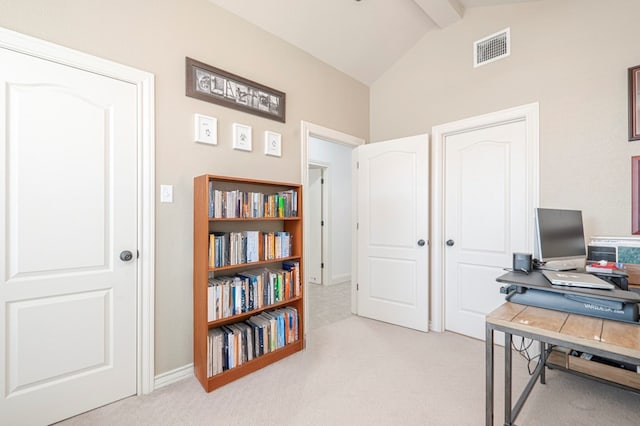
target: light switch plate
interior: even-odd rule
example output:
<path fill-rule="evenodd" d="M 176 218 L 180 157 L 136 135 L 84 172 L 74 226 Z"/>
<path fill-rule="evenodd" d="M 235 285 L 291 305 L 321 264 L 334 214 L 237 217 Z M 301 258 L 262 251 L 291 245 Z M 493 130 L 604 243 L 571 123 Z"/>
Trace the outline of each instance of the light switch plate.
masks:
<path fill-rule="evenodd" d="M 195 134 L 195 142 L 204 143 L 206 144 L 217 145 L 217 119 L 212 117 L 199 114 L 194 114 Z"/>
<path fill-rule="evenodd" d="M 173 185 L 160 185 L 160 202 L 163 203 L 173 203 Z"/>

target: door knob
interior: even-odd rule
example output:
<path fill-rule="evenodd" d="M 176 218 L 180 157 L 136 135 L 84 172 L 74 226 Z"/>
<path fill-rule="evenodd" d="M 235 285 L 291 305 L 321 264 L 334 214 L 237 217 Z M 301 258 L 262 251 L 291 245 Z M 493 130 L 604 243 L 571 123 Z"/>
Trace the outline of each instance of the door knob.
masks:
<path fill-rule="evenodd" d="M 450 239 L 446 241 L 446 245 L 451 247 L 452 245 L 453 247 L 455 243 L 454 240 L 452 240 Z"/>
<path fill-rule="evenodd" d="M 417 245 L 421 247 L 425 245 L 425 241 L 424 239 L 420 239 L 419 241 L 418 239 Z"/>
<path fill-rule="evenodd" d="M 125 250 L 126 251 L 122 251 L 119 256 L 122 261 L 129 261 L 133 259 L 133 255 L 131 251 Z"/>

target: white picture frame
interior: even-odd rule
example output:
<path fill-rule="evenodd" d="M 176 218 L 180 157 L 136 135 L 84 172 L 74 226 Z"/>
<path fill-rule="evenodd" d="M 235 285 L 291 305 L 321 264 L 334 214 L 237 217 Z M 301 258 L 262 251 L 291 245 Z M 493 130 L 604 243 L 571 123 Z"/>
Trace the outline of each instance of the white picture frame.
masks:
<path fill-rule="evenodd" d="M 247 151 L 252 151 L 252 128 L 249 126 L 237 123 L 233 123 L 233 148 L 238 150 Z"/>
<path fill-rule="evenodd" d="M 264 135 L 265 151 L 265 155 L 277 157 L 281 157 L 281 134 L 275 132 L 269 131 L 265 131 Z"/>
<path fill-rule="evenodd" d="M 217 145 L 217 118 L 195 113 L 194 116 L 194 142 L 212 145 Z"/>

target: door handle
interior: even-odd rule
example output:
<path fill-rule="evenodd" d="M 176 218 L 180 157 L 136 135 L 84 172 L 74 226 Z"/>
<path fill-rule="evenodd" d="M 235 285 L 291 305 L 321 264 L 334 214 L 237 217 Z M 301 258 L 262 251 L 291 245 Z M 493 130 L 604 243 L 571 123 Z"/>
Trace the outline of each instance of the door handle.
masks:
<path fill-rule="evenodd" d="M 455 242 L 454 240 L 450 239 L 446 241 L 446 245 L 450 247 L 453 246 L 454 246 Z"/>
<path fill-rule="evenodd" d="M 119 258 L 123 261 L 130 261 L 133 259 L 133 255 L 131 251 L 127 250 L 125 250 L 121 252 Z"/>
<path fill-rule="evenodd" d="M 420 239 L 419 241 L 418 239 L 417 245 L 421 247 L 425 245 L 425 241 L 424 239 Z"/>

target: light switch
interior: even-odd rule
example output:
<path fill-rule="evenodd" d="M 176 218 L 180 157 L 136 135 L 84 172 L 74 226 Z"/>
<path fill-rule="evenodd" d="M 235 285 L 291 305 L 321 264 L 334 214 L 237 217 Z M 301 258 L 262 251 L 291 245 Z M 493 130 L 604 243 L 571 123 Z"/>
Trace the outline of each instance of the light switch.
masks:
<path fill-rule="evenodd" d="M 163 203 L 173 203 L 173 186 L 171 185 L 160 185 L 160 202 Z"/>

